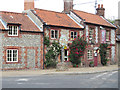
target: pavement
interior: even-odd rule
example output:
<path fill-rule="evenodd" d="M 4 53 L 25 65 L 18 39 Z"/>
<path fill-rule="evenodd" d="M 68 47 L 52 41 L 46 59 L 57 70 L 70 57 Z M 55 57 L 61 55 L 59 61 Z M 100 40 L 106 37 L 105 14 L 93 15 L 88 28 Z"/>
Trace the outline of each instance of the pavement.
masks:
<path fill-rule="evenodd" d="M 0 71 L 1 75 L 0 76 L 4 77 L 8 77 L 21 76 L 32 76 L 47 75 L 54 75 L 61 74 L 70 75 L 81 74 L 85 74 L 100 73 L 104 72 L 117 71 L 118 69 L 118 65 L 111 65 L 107 66 L 95 67 L 84 67 L 80 68 L 82 67 L 76 68 L 70 68 L 66 71 L 56 71 L 56 69 L 43 69 L 45 70 L 40 69 L 36 69 L 22 70 L 14 70 Z"/>

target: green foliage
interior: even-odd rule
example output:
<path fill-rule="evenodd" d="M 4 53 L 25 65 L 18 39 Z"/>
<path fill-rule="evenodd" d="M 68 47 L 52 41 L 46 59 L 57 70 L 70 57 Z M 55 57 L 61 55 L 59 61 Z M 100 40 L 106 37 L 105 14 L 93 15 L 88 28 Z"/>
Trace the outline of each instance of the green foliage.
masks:
<path fill-rule="evenodd" d="M 108 58 L 107 60 L 106 56 L 106 52 L 108 45 L 109 44 L 101 44 L 100 47 L 100 51 L 101 61 L 102 65 L 107 65 Z"/>
<path fill-rule="evenodd" d="M 44 63 L 46 64 L 44 65 L 48 68 L 51 67 L 55 68 L 57 63 L 57 61 L 56 61 L 58 56 L 60 53 L 61 49 L 60 44 L 54 41 L 51 45 L 50 44 L 48 48 L 47 46 L 48 50 L 45 56 L 45 60 L 46 59 Z"/>
<path fill-rule="evenodd" d="M 115 20 L 112 20 L 108 19 L 109 22 L 113 24 L 115 23 Z"/>
<path fill-rule="evenodd" d="M 90 64 L 94 64 L 94 62 L 92 61 L 90 61 Z"/>
<path fill-rule="evenodd" d="M 70 53 L 69 57 L 71 62 L 73 65 L 73 66 L 78 65 L 81 63 L 81 58 L 84 54 L 84 50 L 86 49 L 87 43 L 83 38 L 76 38 L 78 39 L 74 40 L 70 46 Z"/>
<path fill-rule="evenodd" d="M 47 47 L 51 44 L 50 43 L 49 37 L 45 37 L 44 40 L 44 45 L 46 45 Z"/>

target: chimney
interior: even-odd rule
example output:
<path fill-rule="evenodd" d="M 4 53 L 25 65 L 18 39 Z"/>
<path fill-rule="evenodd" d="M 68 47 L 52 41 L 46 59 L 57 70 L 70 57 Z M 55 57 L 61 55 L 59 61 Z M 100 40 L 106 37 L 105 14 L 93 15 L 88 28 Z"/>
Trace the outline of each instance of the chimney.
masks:
<path fill-rule="evenodd" d="M 68 13 L 66 14 L 70 13 L 70 10 L 73 10 L 73 0 L 64 0 L 64 13 Z"/>
<path fill-rule="evenodd" d="M 24 10 L 34 9 L 34 0 L 24 0 Z"/>
<path fill-rule="evenodd" d="M 98 8 L 96 9 L 97 11 L 96 15 L 103 16 L 104 18 L 105 12 L 105 8 L 103 8 L 103 4 L 99 5 L 101 4 L 98 4 Z"/>

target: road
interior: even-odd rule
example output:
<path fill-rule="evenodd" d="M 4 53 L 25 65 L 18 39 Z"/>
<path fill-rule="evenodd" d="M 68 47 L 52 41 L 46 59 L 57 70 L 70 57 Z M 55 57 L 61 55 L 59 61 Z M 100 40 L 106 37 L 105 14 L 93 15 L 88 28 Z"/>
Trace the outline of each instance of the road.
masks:
<path fill-rule="evenodd" d="M 30 76 L 14 77 L 3 77 L 2 80 L 2 88 L 118 88 L 118 71 L 113 71 L 109 72 L 100 73 L 92 74 L 88 74 L 72 75 L 46 75 L 34 76 Z"/>

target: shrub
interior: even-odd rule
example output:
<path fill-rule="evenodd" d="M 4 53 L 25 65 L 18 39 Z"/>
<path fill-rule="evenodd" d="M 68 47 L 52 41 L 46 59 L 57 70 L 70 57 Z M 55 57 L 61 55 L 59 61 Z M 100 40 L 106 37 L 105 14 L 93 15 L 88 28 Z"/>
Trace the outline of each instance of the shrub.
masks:
<path fill-rule="evenodd" d="M 101 61 L 102 65 L 107 65 L 107 62 L 108 60 L 106 56 L 106 52 L 108 45 L 109 44 L 101 44 L 100 47 L 100 51 Z"/>
<path fill-rule="evenodd" d="M 52 44 L 47 47 L 47 54 L 46 52 L 45 57 L 46 61 L 45 59 L 44 63 L 47 68 L 51 67 L 55 68 L 56 67 L 58 55 L 60 54 L 61 48 L 59 43 L 56 43 L 55 40 Z"/>
<path fill-rule="evenodd" d="M 70 46 L 70 56 L 69 54 L 70 61 L 73 65 L 75 68 L 75 66 L 80 64 L 81 62 L 81 58 L 84 54 L 84 50 L 86 49 L 87 43 L 83 38 L 79 38 L 78 36 L 78 38 L 74 40 Z"/>

